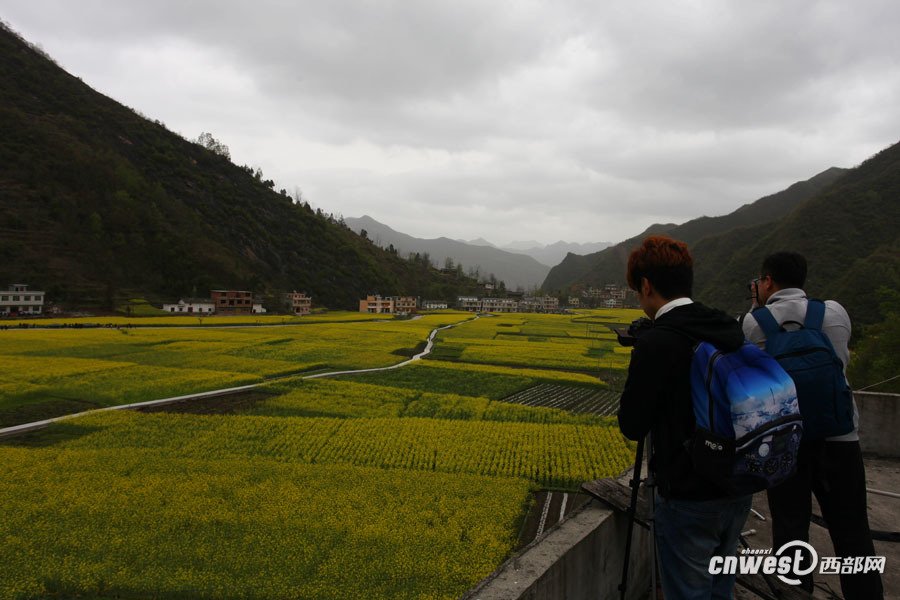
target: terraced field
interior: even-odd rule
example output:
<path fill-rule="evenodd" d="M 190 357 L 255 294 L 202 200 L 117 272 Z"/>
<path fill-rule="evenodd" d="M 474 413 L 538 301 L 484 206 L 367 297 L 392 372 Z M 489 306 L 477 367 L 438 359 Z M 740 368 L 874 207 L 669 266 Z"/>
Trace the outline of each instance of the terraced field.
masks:
<path fill-rule="evenodd" d="M 620 393 L 616 391 L 605 389 L 592 389 L 546 383 L 542 383 L 502 399 L 506 402 L 531 406 L 559 409 L 576 414 L 582 414 L 586 413 L 604 416 L 613 416 L 617 413 Z"/>

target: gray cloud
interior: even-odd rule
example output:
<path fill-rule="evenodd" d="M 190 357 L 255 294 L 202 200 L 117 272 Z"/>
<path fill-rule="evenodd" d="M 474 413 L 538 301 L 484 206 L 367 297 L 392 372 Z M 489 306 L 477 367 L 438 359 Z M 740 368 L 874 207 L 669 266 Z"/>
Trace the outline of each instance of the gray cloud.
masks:
<path fill-rule="evenodd" d="M 219 2 L 0 0 L 3 18 L 89 84 L 191 138 L 209 130 L 230 146 L 236 162 L 260 166 L 284 188 L 299 186 L 316 206 L 352 217 L 366 213 L 414 236 L 490 239 L 497 243 L 526 238 L 576 241 L 621 240 L 653 223 L 720 214 L 833 166 L 852 166 L 898 139 L 900 115 L 894 107 L 900 91 L 900 43 L 893 29 L 900 16 L 900 5 L 890 0 L 740 3 L 604 2 L 355 1 L 223 3 Z"/>

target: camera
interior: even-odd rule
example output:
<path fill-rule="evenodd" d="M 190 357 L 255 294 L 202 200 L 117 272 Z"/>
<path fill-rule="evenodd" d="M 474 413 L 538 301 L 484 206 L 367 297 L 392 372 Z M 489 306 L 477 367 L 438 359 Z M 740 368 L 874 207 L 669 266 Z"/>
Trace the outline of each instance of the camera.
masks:
<path fill-rule="evenodd" d="M 751 300 L 757 302 L 759 301 L 758 292 L 758 287 L 760 280 L 759 278 L 755 278 L 748 282 L 747 287 L 749 292 L 749 296 L 745 299 Z"/>
<path fill-rule="evenodd" d="M 623 346 L 627 347 L 634 346 L 638 338 L 651 328 L 654 323 L 648 318 L 642 317 L 635 320 L 626 328 L 610 328 L 616 333 L 618 343 Z"/>

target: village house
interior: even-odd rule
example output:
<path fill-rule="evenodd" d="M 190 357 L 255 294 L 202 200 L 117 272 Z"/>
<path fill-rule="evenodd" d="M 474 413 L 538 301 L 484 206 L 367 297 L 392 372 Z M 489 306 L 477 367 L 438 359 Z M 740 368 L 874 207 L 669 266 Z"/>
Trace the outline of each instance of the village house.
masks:
<path fill-rule="evenodd" d="M 519 308 L 519 303 L 518 301 L 506 298 L 500 298 L 486 297 L 481 299 L 481 312 L 506 313 L 517 312 Z"/>
<path fill-rule="evenodd" d="M 171 304 L 163 304 L 162 311 L 178 314 L 190 314 L 209 315 L 215 313 L 215 305 L 212 299 L 181 298 L 177 303 Z"/>
<path fill-rule="evenodd" d="M 367 296 L 365 300 L 360 300 L 360 312 L 376 314 L 387 314 L 406 315 L 415 313 L 417 309 L 418 301 L 416 297 L 408 296 L 395 296 L 383 297 L 377 294 Z"/>
<path fill-rule="evenodd" d="M 401 315 L 413 314 L 417 312 L 418 302 L 418 298 L 411 296 L 402 296 L 398 297 L 394 297 L 395 307 L 395 313 Z"/>
<path fill-rule="evenodd" d="M 311 298 L 303 292 L 294 291 L 284 295 L 284 305 L 294 314 L 300 316 L 305 315 L 309 315 L 311 311 Z"/>
<path fill-rule="evenodd" d="M 519 305 L 519 312 L 530 312 L 547 313 L 559 311 L 559 303 L 558 298 L 551 296 L 539 296 L 537 297 L 527 297 L 523 298 Z"/>
<path fill-rule="evenodd" d="M 43 313 L 45 291 L 28 290 L 28 284 L 13 284 L 8 286 L 8 290 L 0 291 L 0 316 L 39 315 Z"/>
<path fill-rule="evenodd" d="M 590 288 L 582 293 L 582 297 L 590 302 L 591 305 L 607 308 L 622 308 L 634 306 L 636 302 L 636 298 L 634 293 L 631 289 L 615 284 L 606 284 L 599 288 Z"/>
<path fill-rule="evenodd" d="M 251 291 L 239 290 L 212 290 L 210 292 L 215 309 L 215 314 L 230 315 L 252 314 L 254 311 L 253 295 Z"/>
<path fill-rule="evenodd" d="M 457 298 L 457 308 L 462 311 L 477 312 L 481 312 L 481 301 L 479 297 L 461 296 Z"/>
<path fill-rule="evenodd" d="M 450 307 L 446 301 L 438 300 L 422 300 L 422 310 L 438 310 L 447 309 Z"/>

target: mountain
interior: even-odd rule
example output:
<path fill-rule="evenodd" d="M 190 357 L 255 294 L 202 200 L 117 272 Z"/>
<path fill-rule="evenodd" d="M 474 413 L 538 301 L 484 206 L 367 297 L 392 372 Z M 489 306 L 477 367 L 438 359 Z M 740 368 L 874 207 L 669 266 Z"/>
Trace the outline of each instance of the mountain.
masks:
<path fill-rule="evenodd" d="M 345 218 L 347 225 L 356 232 L 366 231 L 366 236 L 376 244 L 382 247 L 394 247 L 402 257 L 411 253 L 428 254 L 432 262 L 438 266 L 443 266 L 449 257 L 456 264 L 461 264 L 466 272 L 476 267 L 483 278 L 492 274 L 499 280 L 504 282 L 509 289 L 521 288 L 528 289 L 539 285 L 547 275 L 549 267 L 540 263 L 531 257 L 502 250 L 489 246 L 473 245 L 444 237 L 433 239 L 418 238 L 396 231 L 368 216 L 357 218 Z"/>
<path fill-rule="evenodd" d="M 535 240 L 529 240 L 525 241 L 514 241 L 507 244 L 502 248 L 511 251 L 522 251 L 538 247 L 544 247 L 541 243 Z"/>
<path fill-rule="evenodd" d="M 485 246 L 492 247 L 496 248 L 497 246 L 490 242 L 482 238 L 478 238 L 471 240 L 467 241 L 463 240 L 456 240 L 464 243 L 476 246 Z"/>
<path fill-rule="evenodd" d="M 543 284 L 545 290 L 562 290 L 579 285 L 585 286 L 625 282 L 625 271 L 628 255 L 649 234 L 664 234 L 683 241 L 692 246 L 705 237 L 723 234 L 737 228 L 756 226 L 783 218 L 795 208 L 821 191 L 845 174 L 847 169 L 831 168 L 807 180 L 796 183 L 784 190 L 743 206 L 724 216 L 697 218 L 680 225 L 672 224 L 655 224 L 637 236 L 596 253 L 584 256 L 570 254 L 559 264 L 551 270 Z"/>
<path fill-rule="evenodd" d="M 805 289 L 812 297 L 836 299 L 846 307 L 854 323 L 865 324 L 880 322 L 884 318 L 881 289 L 900 290 L 900 142 L 882 151 L 841 176 L 783 217 L 770 223 L 733 229 L 728 234 L 706 237 L 694 246 L 695 264 L 695 296 L 736 314 L 746 309 L 746 281 L 757 275 L 761 261 L 769 253 L 786 249 L 803 253 L 809 262 L 809 273 Z"/>
<path fill-rule="evenodd" d="M 274 182 L 264 180 L 261 171 L 232 164 L 219 144 L 217 153 L 187 140 L 99 93 L 56 65 L 50 58 L 4 26 L 0 28 L 0 284 L 21 282 L 46 291 L 50 300 L 73 306 L 113 307 L 124 298 L 141 297 L 157 302 L 185 295 L 206 295 L 211 287 L 249 289 L 264 297 L 277 298 L 278 292 L 295 289 L 309 292 L 317 306 L 355 308 L 360 297 L 372 292 L 452 297 L 456 292 L 477 287 L 474 281 L 445 276 L 427 265 L 415 264 L 365 241 L 334 219 L 273 191 Z"/>
<path fill-rule="evenodd" d="M 568 254 L 585 255 L 597 252 L 613 245 L 609 242 L 586 243 L 584 244 L 559 241 L 548 245 L 542 245 L 536 242 L 515 242 L 501 248 L 506 250 L 531 256 L 541 263 L 551 267 L 560 263 Z M 529 243 L 534 245 L 521 247 Z"/>

